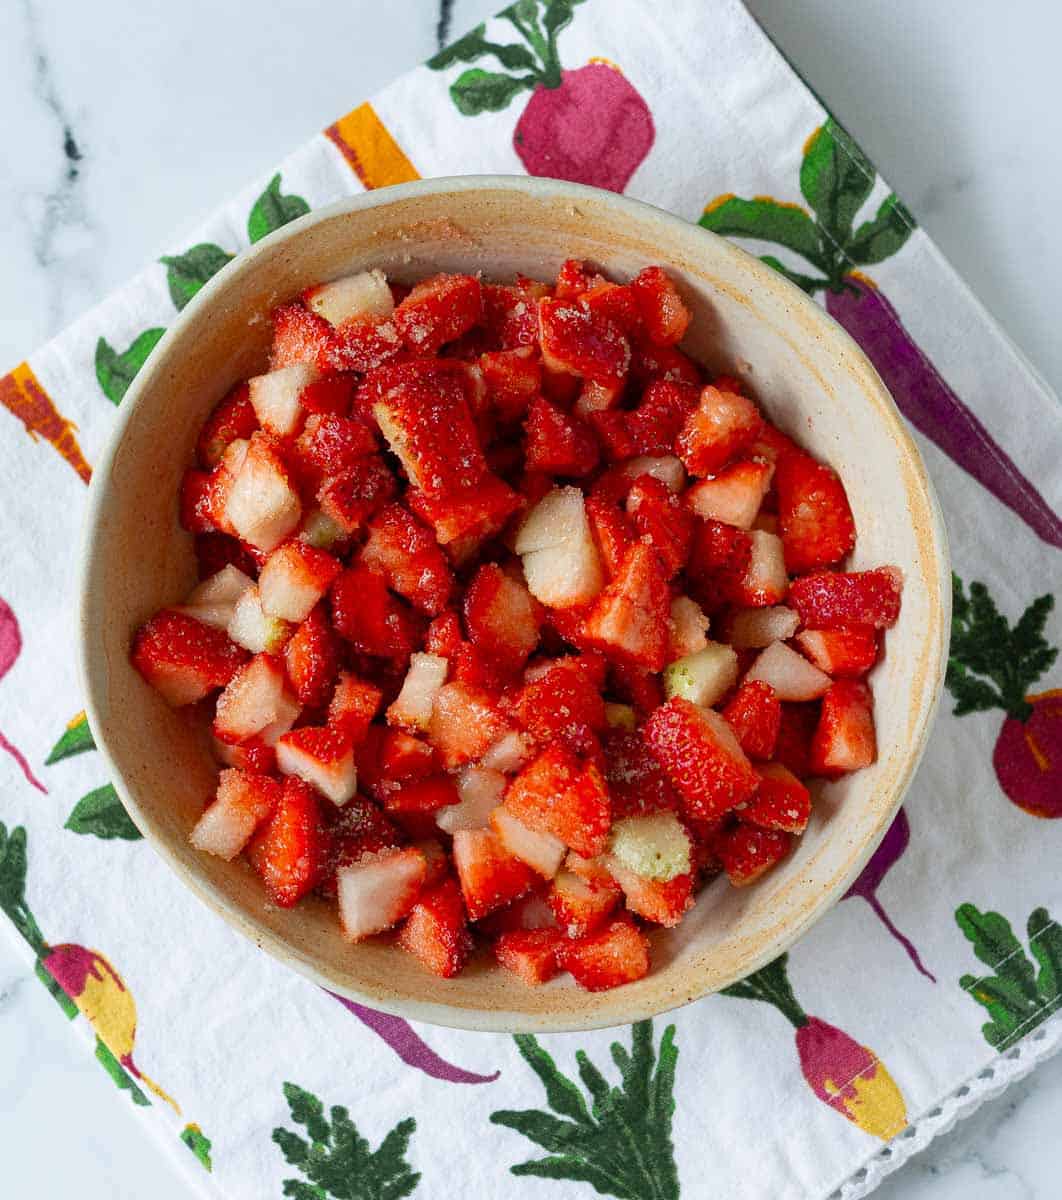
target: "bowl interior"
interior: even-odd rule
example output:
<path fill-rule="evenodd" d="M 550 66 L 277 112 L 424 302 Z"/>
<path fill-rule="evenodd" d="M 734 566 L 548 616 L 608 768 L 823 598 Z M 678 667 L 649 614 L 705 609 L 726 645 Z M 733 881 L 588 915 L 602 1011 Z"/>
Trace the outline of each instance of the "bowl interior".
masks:
<path fill-rule="evenodd" d="M 123 403 L 123 424 L 93 483 L 83 582 L 83 664 L 91 724 L 133 818 L 167 860 L 206 902 L 270 952 L 334 990 L 403 1015 L 468 1028 L 521 1030 L 570 1029 L 618 1024 L 664 1010 L 731 983 L 779 953 L 848 885 L 889 824 L 920 754 L 941 682 L 947 603 L 947 555 L 938 511 L 916 451 L 877 376 L 848 337 L 813 303 L 764 265 L 712 234 L 620 197 L 547 181 L 472 179 L 405 185 L 322 210 L 261 243 L 204 289 L 160 344 Z M 411 957 L 382 943 L 352 947 L 342 940 L 332 906 L 311 899 L 287 913 L 268 906 L 258 880 L 242 862 L 228 864 L 193 851 L 186 837 L 212 787 L 215 769 L 203 731 L 184 714 L 170 710 L 128 664 L 132 631 L 158 608 L 181 598 L 196 580 L 191 540 L 176 524 L 176 491 L 202 419 L 234 381 L 265 369 L 271 307 L 316 282 L 373 266 L 406 283 L 438 271 L 470 271 L 504 282 L 518 273 L 551 279 L 565 257 L 593 259 L 618 279 L 656 262 L 670 270 L 695 315 L 686 347 L 697 359 L 746 379 L 772 419 L 841 472 L 860 532 L 853 566 L 897 564 L 906 579 L 902 616 L 873 675 L 880 759 L 872 768 L 820 789 L 811 826 L 791 857 L 755 887 L 738 891 L 719 881 L 708 887 L 679 929 L 654 934 L 653 971 L 644 981 L 592 996 L 562 980 L 531 990 L 484 958 L 451 982 L 430 977 Z"/>

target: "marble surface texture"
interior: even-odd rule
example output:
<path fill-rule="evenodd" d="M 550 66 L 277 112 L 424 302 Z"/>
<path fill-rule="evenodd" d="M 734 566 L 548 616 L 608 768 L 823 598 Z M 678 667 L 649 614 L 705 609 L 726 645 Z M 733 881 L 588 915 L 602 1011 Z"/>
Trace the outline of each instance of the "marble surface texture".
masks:
<path fill-rule="evenodd" d="M 448 19 L 435 0 L 277 0 L 253 6 L 230 0 L 92 0 L 0 0 L 0 107 L 4 147 L 0 162 L 0 366 L 3 371 L 158 253 L 160 246 L 305 137 L 435 49 L 441 22 L 457 32 L 498 7 L 499 0 L 453 0 Z M 1056 391 L 1062 390 L 1062 244 L 1056 206 L 1062 190 L 1062 102 L 1057 57 L 1062 11 L 1055 0 L 1025 0 L 1004 10 L 990 0 L 902 0 L 748 0 L 751 8 L 786 54 L 849 128 L 1026 356 Z M 77 1196 L 87 1200 L 178 1200 L 185 1186 L 143 1133 L 129 1105 L 75 1040 L 5 934 L 0 939 L 0 1194 L 15 1200 Z M 1062 1056 L 994 1100 L 887 1180 L 876 1195 L 886 1200 L 1058 1200 L 1062 1175 Z"/>

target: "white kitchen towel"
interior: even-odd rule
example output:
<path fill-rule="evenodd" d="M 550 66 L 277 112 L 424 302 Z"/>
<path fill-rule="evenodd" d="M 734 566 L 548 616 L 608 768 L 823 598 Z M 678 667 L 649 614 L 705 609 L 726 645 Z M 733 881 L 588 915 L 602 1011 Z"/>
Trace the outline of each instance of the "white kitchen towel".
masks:
<path fill-rule="evenodd" d="M 156 1136 L 187 1165 L 196 1192 L 230 1200 L 431 1197 L 611 1197 L 854 1200 L 961 1114 L 1058 1046 L 1062 992 L 1062 879 L 1062 678 L 1054 651 L 1062 631 L 1050 594 L 1062 577 L 1062 413 L 865 157 L 796 76 L 736 0 L 522 0 L 336 122 L 216 214 L 193 243 L 181 245 L 0 380 L 5 473 L 0 521 L 0 904 L 62 1010 Z M 599 1033 L 517 1039 L 417 1026 L 339 1001 L 257 951 L 192 897 L 139 837 L 117 800 L 81 715 L 72 602 L 85 488 L 127 386 L 179 308 L 242 247 L 311 208 L 360 191 L 422 176 L 484 172 L 545 174 L 625 191 L 741 241 L 819 298 L 865 347 L 913 428 L 944 505 L 957 575 L 950 687 L 926 757 L 897 822 L 852 892 L 785 957 L 738 986 L 650 1023 Z"/>

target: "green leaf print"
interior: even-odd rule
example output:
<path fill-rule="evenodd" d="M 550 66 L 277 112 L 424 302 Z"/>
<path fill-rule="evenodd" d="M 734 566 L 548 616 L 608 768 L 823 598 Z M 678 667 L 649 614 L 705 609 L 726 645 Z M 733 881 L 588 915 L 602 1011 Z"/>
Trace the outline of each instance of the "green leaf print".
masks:
<path fill-rule="evenodd" d="M 70 721 L 60 738 L 52 749 L 45 761 L 45 765 L 52 765 L 67 758 L 96 749 L 95 742 L 84 712 L 82 712 Z"/>
<path fill-rule="evenodd" d="M 273 177 L 252 208 L 248 221 L 248 236 L 251 243 L 255 242 L 310 211 L 310 206 L 300 195 L 283 195 L 280 190 L 281 176 L 279 172 Z"/>
<path fill-rule="evenodd" d="M 800 172 L 800 188 L 827 239 L 839 248 L 847 245 L 856 213 L 870 195 L 877 175 L 873 166 L 849 135 L 831 117 L 811 135 L 806 145 Z"/>
<path fill-rule="evenodd" d="M 699 222 L 701 226 L 723 236 L 749 237 L 776 243 L 788 248 L 824 271 L 828 271 L 828 263 L 821 249 L 818 230 L 815 223 L 807 213 L 798 206 L 763 197 L 746 200 L 730 195 L 721 198 L 706 209 Z"/>
<path fill-rule="evenodd" d="M 534 70 L 537 61 L 526 47 L 516 44 L 500 44 L 489 41 L 485 36 L 485 24 L 480 25 L 429 59 L 426 64 L 430 69 L 441 70 L 458 63 L 472 63 L 485 56 L 492 55 L 504 66 L 513 69 Z"/>
<path fill-rule="evenodd" d="M 491 1114 L 491 1122 L 518 1132 L 548 1152 L 549 1156 L 511 1166 L 512 1174 L 589 1183 L 597 1192 L 624 1200 L 677 1200 L 680 1192 L 672 1139 L 675 1071 L 678 1054 L 674 1041 L 675 1026 L 667 1026 L 656 1052 L 651 1020 L 632 1025 L 631 1050 L 614 1041 L 610 1054 L 620 1075 L 620 1085 L 613 1085 L 581 1049 L 575 1054 L 579 1077 L 591 1100 L 590 1109 L 579 1087 L 559 1070 L 551 1056 L 531 1034 L 514 1037 L 519 1051 L 542 1083 L 550 1110 L 500 1110 Z"/>
<path fill-rule="evenodd" d="M 981 912 L 969 902 L 956 909 L 956 921 L 980 961 L 994 969 L 994 974 L 982 976 L 962 975 L 960 985 L 992 1018 L 982 1026 L 983 1035 L 990 1045 L 999 1050 L 1008 1048 L 1045 1020 L 1062 1005 L 1062 932 L 1044 907 L 1034 910 L 1027 923 L 1027 936 L 1033 959 L 1029 958 L 1005 917 L 995 912 Z"/>
<path fill-rule="evenodd" d="M 167 282 L 171 298 L 178 311 L 182 310 L 205 284 L 235 256 L 215 244 L 203 243 L 194 246 L 183 254 L 176 256 L 164 256 L 159 261 L 167 267 Z"/>
<path fill-rule="evenodd" d="M 487 111 L 499 111 L 505 108 L 516 94 L 535 85 L 534 77 L 514 77 L 497 73 L 489 73 L 476 67 L 464 72 L 451 86 L 450 92 L 456 106 L 463 115 L 474 116 Z"/>
<path fill-rule="evenodd" d="M 119 1089 L 129 1091 L 131 1099 L 137 1106 L 146 1107 L 150 1106 L 151 1102 L 132 1077 L 125 1069 L 101 1039 L 97 1036 L 95 1054 L 97 1060 Z"/>
<path fill-rule="evenodd" d="M 421 1177 L 406 1160 L 410 1138 L 416 1126 L 412 1117 L 401 1121 L 388 1133 L 376 1150 L 372 1151 L 351 1120 L 346 1108 L 334 1105 L 326 1118 L 323 1104 L 315 1095 L 287 1081 L 283 1088 L 293 1122 L 302 1126 L 310 1140 L 282 1127 L 274 1128 L 272 1136 L 288 1163 L 300 1171 L 306 1180 L 286 1179 L 283 1185 L 283 1195 L 297 1200 L 400 1200 L 414 1191 Z"/>
<path fill-rule="evenodd" d="M 17 930 L 40 958 L 47 950 L 47 945 L 34 917 L 25 900 L 25 890 L 27 870 L 27 839 L 25 827 L 20 826 L 13 828 L 9 834 L 4 824 L 0 821 L 0 910 L 6 914 Z"/>
<path fill-rule="evenodd" d="M 112 784 L 107 784 L 85 795 L 74 807 L 64 827 L 75 833 L 94 836 L 104 840 L 119 839 L 130 841 L 140 840 L 142 836 L 128 815 Z"/>
<path fill-rule="evenodd" d="M 101 336 L 97 343 L 95 353 L 95 372 L 100 387 L 109 400 L 116 405 L 120 403 L 136 375 L 165 332 L 165 328 L 155 327 L 143 331 L 124 352 L 119 353 Z"/>
<path fill-rule="evenodd" d="M 869 265 L 881 262 L 895 254 L 907 240 L 914 226 L 913 217 L 895 194 L 889 194 L 881 204 L 875 217 L 859 226 L 847 245 L 847 253 L 850 260 L 857 265 Z"/>
<path fill-rule="evenodd" d="M 203 1133 L 199 1126 L 193 1123 L 184 1127 L 179 1136 L 181 1141 L 195 1156 L 201 1164 L 208 1172 L 212 1171 L 212 1164 L 211 1155 L 212 1143 Z"/>

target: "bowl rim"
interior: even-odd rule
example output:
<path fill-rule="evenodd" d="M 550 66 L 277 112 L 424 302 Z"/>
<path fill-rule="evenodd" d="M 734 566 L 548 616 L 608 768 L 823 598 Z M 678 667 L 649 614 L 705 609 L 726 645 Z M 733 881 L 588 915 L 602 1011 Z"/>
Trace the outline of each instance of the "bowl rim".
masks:
<path fill-rule="evenodd" d="M 615 1027 L 675 1010 L 748 976 L 788 950 L 841 898 L 869 860 L 894 820 L 926 749 L 942 695 L 951 608 L 951 570 L 947 533 L 937 495 L 919 450 L 883 381 L 859 345 L 828 312 L 789 280 L 734 243 L 662 208 L 624 195 L 566 181 L 530 176 L 485 174 L 422 179 L 352 195 L 309 212 L 246 248 L 202 287 L 168 327 L 152 355 L 128 388 L 105 448 L 93 470 L 80 542 L 77 593 L 78 668 L 89 727 L 122 803 L 145 840 L 196 897 L 261 950 L 324 989 L 389 1014 L 445 1027 L 480 1032 L 575 1032 Z M 859 387 L 875 395 L 881 415 L 911 466 L 913 483 L 922 492 L 928 519 L 926 534 L 935 553 L 937 574 L 929 605 L 939 613 L 938 636 L 929 648 L 927 678 L 930 694 L 921 723 L 878 822 L 849 863 L 799 914 L 799 918 L 768 940 L 739 977 L 659 994 L 654 1001 L 626 1007 L 619 1005 L 600 1018 L 591 1006 L 581 1018 L 567 1013 L 524 1015 L 507 1008 L 472 1008 L 438 1004 L 416 998 L 378 996 L 328 976 L 306 957 L 293 952 L 290 944 L 179 859 L 128 788 L 110 753 L 105 723 L 100 716 L 90 652 L 91 567 L 97 534 L 103 521 L 113 465 L 127 428 L 171 342 L 239 275 L 251 269 L 261 254 L 347 212 L 387 206 L 416 196 L 501 191 L 521 192 L 542 199 L 584 200 L 613 207 L 623 217 L 661 222 L 679 236 L 713 241 L 715 255 L 730 257 L 751 280 L 781 290 L 818 333 L 843 349 Z"/>

